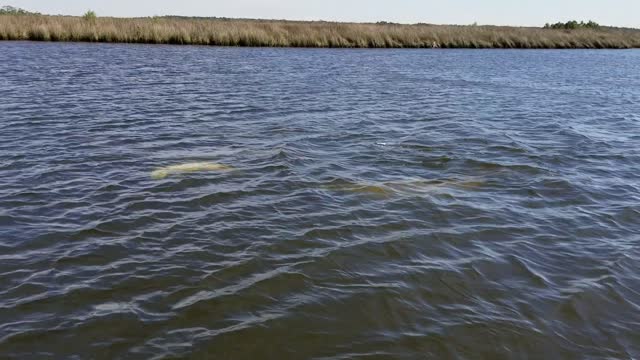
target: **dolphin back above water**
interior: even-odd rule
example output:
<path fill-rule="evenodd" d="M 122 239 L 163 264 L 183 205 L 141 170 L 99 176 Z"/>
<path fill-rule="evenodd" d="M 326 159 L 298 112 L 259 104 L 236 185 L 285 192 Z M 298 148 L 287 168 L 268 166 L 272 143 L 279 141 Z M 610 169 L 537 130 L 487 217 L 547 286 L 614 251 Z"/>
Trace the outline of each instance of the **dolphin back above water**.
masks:
<path fill-rule="evenodd" d="M 217 163 L 203 162 L 195 162 L 191 163 L 187 163 L 169 166 L 157 169 L 150 173 L 153 179 L 163 179 L 171 175 L 183 173 L 203 172 L 214 171 L 224 171 L 233 170 L 233 167 L 226 165 Z"/>

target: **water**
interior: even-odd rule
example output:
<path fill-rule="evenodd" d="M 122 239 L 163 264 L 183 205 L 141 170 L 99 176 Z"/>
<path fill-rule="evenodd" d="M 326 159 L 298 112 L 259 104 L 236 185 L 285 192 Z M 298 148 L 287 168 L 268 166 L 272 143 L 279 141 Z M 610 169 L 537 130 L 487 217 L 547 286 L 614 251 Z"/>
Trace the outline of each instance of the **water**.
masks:
<path fill-rule="evenodd" d="M 150 359 L 199 358 L 238 359 L 406 359 L 423 358 L 502 359 L 512 358 L 631 359 L 640 355 L 640 51 L 368 50 L 257 49 L 121 45 L 17 43 L 0 43 L 0 358 Z M 190 162 L 213 162 L 235 167 L 232 171 L 193 172 L 154 180 L 149 174 L 157 168 Z"/>

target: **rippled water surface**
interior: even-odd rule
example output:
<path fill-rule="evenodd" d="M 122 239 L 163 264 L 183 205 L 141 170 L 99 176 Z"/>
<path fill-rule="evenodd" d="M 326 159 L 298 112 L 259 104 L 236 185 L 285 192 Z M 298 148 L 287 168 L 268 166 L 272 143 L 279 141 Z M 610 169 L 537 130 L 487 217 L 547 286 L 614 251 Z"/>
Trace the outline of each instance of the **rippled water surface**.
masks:
<path fill-rule="evenodd" d="M 0 42 L 0 358 L 154 359 L 197 358 L 226 359 L 403 359 L 426 358 L 489 359 L 631 359 L 640 357 L 640 51 L 372 50 L 266 49 Z M 153 179 L 152 170 L 192 162 L 223 164 L 230 169 L 181 173 Z"/>

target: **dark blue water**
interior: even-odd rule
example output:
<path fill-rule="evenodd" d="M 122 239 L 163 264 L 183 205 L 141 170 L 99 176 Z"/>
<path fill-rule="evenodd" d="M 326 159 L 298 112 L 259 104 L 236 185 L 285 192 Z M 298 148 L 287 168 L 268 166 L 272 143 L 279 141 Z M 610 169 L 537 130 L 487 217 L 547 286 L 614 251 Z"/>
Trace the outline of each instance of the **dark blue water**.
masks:
<path fill-rule="evenodd" d="M 386 359 L 449 358 L 456 359 L 631 359 L 640 357 L 640 51 L 377 50 L 264 49 L 0 42 L 0 358 L 77 359 Z M 193 162 L 225 165 L 229 169 L 175 173 L 154 180 L 152 170 Z"/>

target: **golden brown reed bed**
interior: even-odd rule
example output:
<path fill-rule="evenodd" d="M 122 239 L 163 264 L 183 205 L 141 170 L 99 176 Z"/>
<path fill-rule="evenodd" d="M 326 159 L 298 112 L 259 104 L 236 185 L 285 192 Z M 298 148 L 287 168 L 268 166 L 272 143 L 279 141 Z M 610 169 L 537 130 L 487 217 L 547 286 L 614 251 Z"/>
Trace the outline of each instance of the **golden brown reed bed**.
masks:
<path fill-rule="evenodd" d="M 453 48 L 629 48 L 640 47 L 640 31 L 614 28 L 564 30 L 512 27 L 480 26 L 371 24 L 351 23 L 216 19 L 161 17 L 147 18 L 106 18 L 88 19 L 80 17 L 33 15 L 0 15 L 0 40 L 68 41 L 208 45 L 235 46 L 304 47 L 403 48 L 430 48 L 434 47 Z"/>

